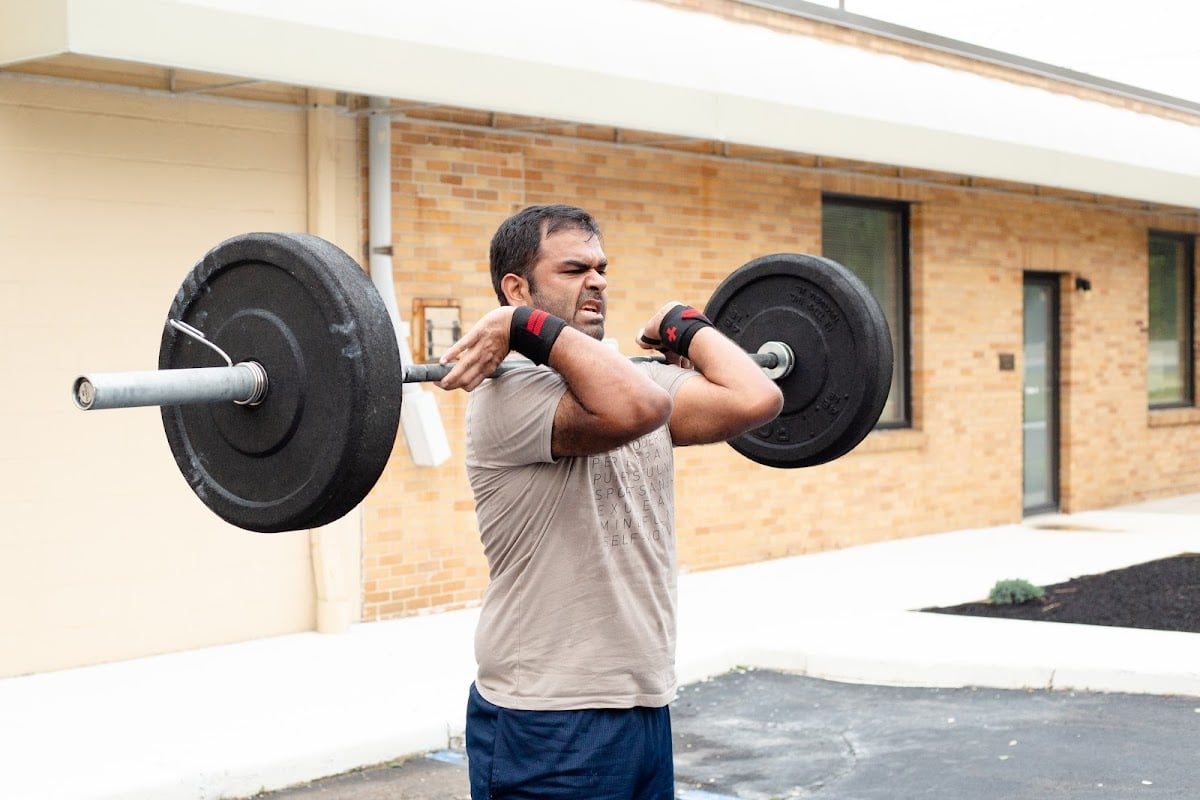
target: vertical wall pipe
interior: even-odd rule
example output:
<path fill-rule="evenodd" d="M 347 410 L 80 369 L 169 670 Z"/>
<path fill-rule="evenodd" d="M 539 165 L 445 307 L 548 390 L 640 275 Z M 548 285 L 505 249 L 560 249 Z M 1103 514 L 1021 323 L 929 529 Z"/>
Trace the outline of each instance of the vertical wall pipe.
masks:
<path fill-rule="evenodd" d="M 386 110 L 390 104 L 386 98 L 373 97 L 370 101 L 371 114 L 368 119 L 368 240 L 370 277 L 383 299 L 395 328 L 402 363 L 406 368 L 413 363 L 409 341 L 410 329 L 400 316 L 393 277 L 392 255 L 391 138 L 391 117 Z M 424 390 L 416 382 L 403 385 L 401 426 L 412 460 L 420 466 L 437 466 L 449 458 L 450 450 L 443 424 L 432 393 Z"/>

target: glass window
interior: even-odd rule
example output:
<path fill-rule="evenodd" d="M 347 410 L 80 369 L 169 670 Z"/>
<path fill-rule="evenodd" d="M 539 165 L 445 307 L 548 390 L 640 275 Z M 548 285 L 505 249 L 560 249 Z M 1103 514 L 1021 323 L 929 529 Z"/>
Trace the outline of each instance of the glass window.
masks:
<path fill-rule="evenodd" d="M 890 329 L 895 357 L 891 391 L 879 422 L 881 426 L 909 425 L 907 321 L 906 308 L 907 243 L 908 213 L 904 204 L 834 197 L 826 197 L 823 201 L 822 228 L 823 255 L 849 268 L 867 285 L 881 305 Z"/>
<path fill-rule="evenodd" d="M 1192 237 L 1152 232 L 1149 239 L 1148 380 L 1150 407 L 1193 405 L 1195 400 L 1193 335 L 1194 325 L 1193 282 L 1194 249 Z"/>

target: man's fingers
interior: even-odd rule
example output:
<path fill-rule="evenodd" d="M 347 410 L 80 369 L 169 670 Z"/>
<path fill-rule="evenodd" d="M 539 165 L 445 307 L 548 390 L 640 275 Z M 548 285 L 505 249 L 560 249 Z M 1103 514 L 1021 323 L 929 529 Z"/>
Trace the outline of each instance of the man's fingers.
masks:
<path fill-rule="evenodd" d="M 469 391 L 482 382 L 482 377 L 477 377 L 479 370 L 474 367 L 469 353 L 462 353 L 460 358 L 455 362 L 450 372 L 438 383 L 439 387 L 448 390 L 463 388 Z"/>
<path fill-rule="evenodd" d="M 661 339 L 647 337 L 644 332 L 636 337 L 636 344 L 643 349 L 652 350 L 658 350 L 661 346 Z"/>
<path fill-rule="evenodd" d="M 453 362 L 457 362 L 465 351 L 469 348 L 469 340 L 470 333 L 462 337 L 443 353 L 438 362 L 443 365 Z"/>
<path fill-rule="evenodd" d="M 502 359 L 495 355 L 489 356 L 484 347 L 460 349 L 457 360 L 446 358 L 443 363 L 449 363 L 453 360 L 454 365 L 448 374 L 435 384 L 445 390 L 463 389 L 469 392 L 476 388 L 496 371 Z M 447 352 L 448 357 L 454 355 L 452 350 Z"/>

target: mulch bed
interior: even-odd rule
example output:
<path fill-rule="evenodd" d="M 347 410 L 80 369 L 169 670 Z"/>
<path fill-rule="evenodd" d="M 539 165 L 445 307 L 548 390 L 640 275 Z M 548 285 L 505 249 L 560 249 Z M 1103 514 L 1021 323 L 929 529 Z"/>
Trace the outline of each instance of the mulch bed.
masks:
<path fill-rule="evenodd" d="M 1200 553 L 1186 553 L 1100 574 L 1078 577 L 1063 583 L 1042 587 L 1045 591 L 1043 598 L 1019 604 L 994 605 L 989 602 L 973 602 L 949 607 L 921 609 L 937 613 L 1175 631 L 1200 632 Z"/>

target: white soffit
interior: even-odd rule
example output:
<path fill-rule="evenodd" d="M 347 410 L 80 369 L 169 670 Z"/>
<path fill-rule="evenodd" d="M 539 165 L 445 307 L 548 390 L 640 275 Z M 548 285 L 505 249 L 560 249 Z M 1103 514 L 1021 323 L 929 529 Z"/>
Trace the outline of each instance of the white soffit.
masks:
<path fill-rule="evenodd" d="M 0 64 L 66 52 L 315 87 L 605 125 L 1029 183 L 1200 208 L 1200 124 L 1191 125 L 937 66 L 784 33 L 641 0 L 596 0 L 585 5 L 540 0 L 5 0 L 0 15 Z"/>

